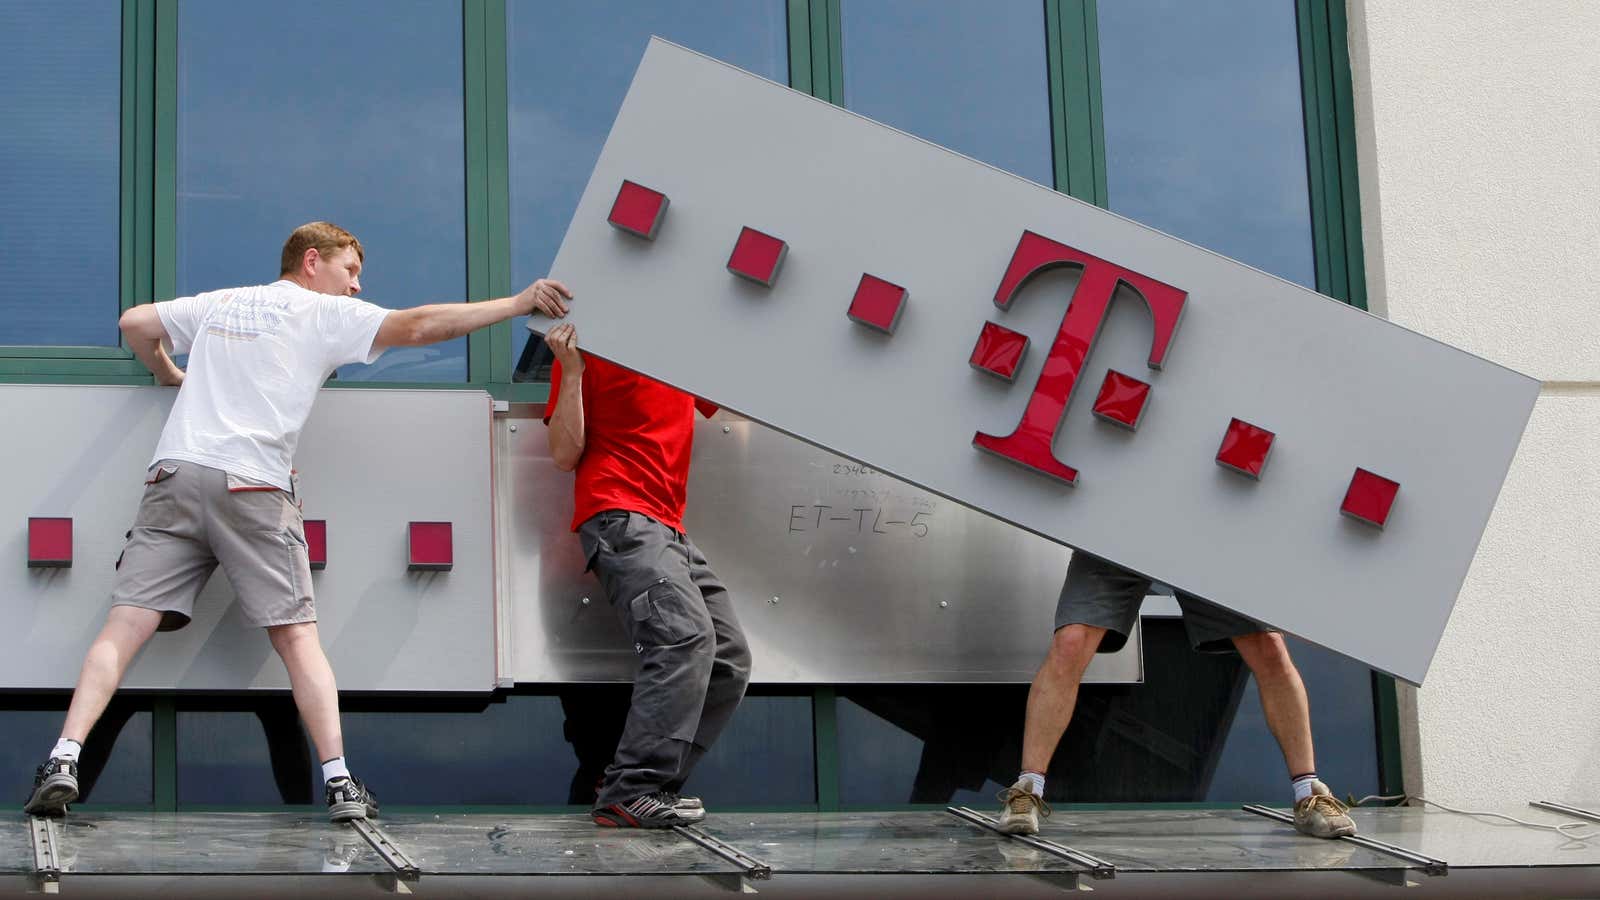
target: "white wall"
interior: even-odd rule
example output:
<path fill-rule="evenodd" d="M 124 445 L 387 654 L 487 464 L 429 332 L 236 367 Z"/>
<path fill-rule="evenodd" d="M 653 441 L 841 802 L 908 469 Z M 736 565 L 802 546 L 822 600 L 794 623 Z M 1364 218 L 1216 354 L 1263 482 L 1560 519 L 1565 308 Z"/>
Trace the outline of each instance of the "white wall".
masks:
<path fill-rule="evenodd" d="M 1600 770 L 1600 3 L 1589 0 L 1350 0 L 1350 36 L 1369 299 L 1374 313 L 1547 381 L 1426 683 L 1415 696 L 1420 782 L 1413 757 L 1407 786 L 1443 803 L 1600 798 L 1592 773 Z"/>

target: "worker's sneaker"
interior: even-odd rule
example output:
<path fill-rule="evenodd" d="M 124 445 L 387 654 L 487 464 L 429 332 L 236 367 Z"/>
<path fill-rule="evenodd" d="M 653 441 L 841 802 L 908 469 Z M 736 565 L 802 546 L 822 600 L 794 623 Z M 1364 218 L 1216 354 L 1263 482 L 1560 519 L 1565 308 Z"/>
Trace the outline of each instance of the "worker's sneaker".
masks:
<path fill-rule="evenodd" d="M 690 823 L 694 823 L 704 820 L 706 813 L 703 802 L 699 797 L 682 795 L 669 790 L 662 792 L 664 801 L 671 803 L 678 813 Z"/>
<path fill-rule="evenodd" d="M 1014 785 L 999 792 L 998 799 L 1003 803 L 999 823 L 1000 831 L 1011 834 L 1036 834 L 1039 830 L 1039 820 L 1041 815 L 1047 817 L 1052 813 L 1046 803 L 1028 789 L 1027 782 L 1020 780 Z"/>
<path fill-rule="evenodd" d="M 352 776 L 330 779 L 326 785 L 326 800 L 331 821 L 338 823 L 359 819 L 378 818 L 379 806 L 375 796 L 359 780 Z"/>
<path fill-rule="evenodd" d="M 56 756 L 37 768 L 32 794 L 24 807 L 28 815 L 59 816 L 66 814 L 68 804 L 78 799 L 78 765 L 76 761 Z"/>
<path fill-rule="evenodd" d="M 1348 812 L 1348 807 L 1333 797 L 1326 785 L 1319 781 L 1313 781 L 1312 794 L 1295 804 L 1294 815 L 1294 826 L 1300 833 L 1321 838 L 1336 838 L 1356 834 L 1356 827 Z"/>
<path fill-rule="evenodd" d="M 593 809 L 590 814 L 595 824 L 604 827 L 664 829 L 691 824 L 698 819 L 692 819 L 675 805 L 674 796 L 662 790 L 652 794 L 641 796 L 625 803 L 617 803 Z"/>

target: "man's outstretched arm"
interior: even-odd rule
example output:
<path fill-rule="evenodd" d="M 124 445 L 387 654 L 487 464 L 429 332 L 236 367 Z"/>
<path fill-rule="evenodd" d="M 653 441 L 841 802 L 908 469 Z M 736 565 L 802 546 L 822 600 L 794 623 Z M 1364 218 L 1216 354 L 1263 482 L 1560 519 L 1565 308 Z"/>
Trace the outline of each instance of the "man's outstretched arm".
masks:
<path fill-rule="evenodd" d="M 513 317 L 538 312 L 552 318 L 564 316 L 568 310 L 567 300 L 573 295 L 559 280 L 539 279 L 513 297 L 481 302 L 434 304 L 392 311 L 384 318 L 372 346 L 374 351 L 400 346 L 419 346 L 450 340 Z"/>

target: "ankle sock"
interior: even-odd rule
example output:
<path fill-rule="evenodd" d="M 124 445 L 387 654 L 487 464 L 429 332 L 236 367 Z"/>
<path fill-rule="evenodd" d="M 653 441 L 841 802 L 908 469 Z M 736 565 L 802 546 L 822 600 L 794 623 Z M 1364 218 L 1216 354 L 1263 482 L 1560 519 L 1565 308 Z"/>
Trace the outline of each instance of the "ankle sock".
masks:
<path fill-rule="evenodd" d="M 61 737 L 56 743 L 50 754 L 50 758 L 63 758 L 76 762 L 79 758 L 82 748 L 78 741 Z"/>
<path fill-rule="evenodd" d="M 336 778 L 349 778 L 350 774 L 343 756 L 339 756 L 321 763 L 325 783 Z"/>
<path fill-rule="evenodd" d="M 1019 776 L 1018 782 L 1025 782 L 1027 787 L 1034 796 L 1042 798 L 1045 780 L 1044 774 L 1040 773 L 1023 771 Z"/>
<path fill-rule="evenodd" d="M 1293 776 L 1292 780 L 1295 802 L 1298 803 L 1313 794 L 1313 784 L 1318 780 L 1315 772 L 1304 774 Z"/>

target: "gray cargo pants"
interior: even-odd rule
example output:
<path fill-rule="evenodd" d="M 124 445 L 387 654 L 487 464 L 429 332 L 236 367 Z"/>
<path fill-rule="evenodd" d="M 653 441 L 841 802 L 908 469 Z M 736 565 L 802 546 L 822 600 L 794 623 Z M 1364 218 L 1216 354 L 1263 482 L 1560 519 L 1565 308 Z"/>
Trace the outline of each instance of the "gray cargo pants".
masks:
<path fill-rule="evenodd" d="M 579 537 L 586 557 L 597 575 L 639 659 L 627 722 L 596 802 L 598 808 L 662 790 L 679 791 L 697 762 L 716 740 L 740 703 L 749 679 L 751 656 L 728 592 L 697 547 L 685 535 L 640 514 L 616 510 L 599 513 L 579 526 Z"/>

